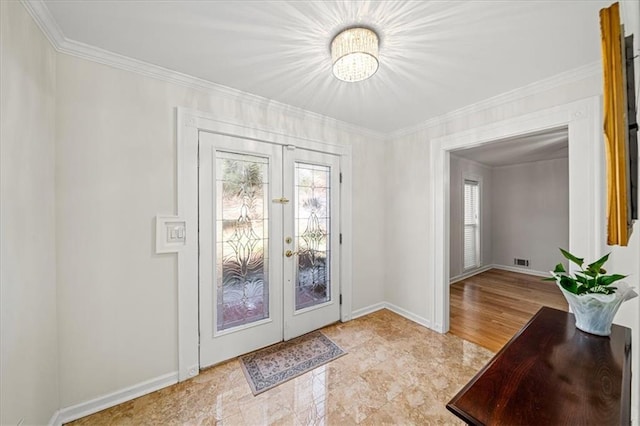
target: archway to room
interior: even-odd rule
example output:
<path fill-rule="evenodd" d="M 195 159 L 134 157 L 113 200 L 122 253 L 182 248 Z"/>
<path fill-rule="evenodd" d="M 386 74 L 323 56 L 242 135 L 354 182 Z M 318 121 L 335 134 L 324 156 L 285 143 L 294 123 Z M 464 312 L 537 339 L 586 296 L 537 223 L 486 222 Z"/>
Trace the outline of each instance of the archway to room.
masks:
<path fill-rule="evenodd" d="M 449 219 L 450 333 L 497 352 L 543 305 L 567 311 L 567 304 L 559 289 L 552 283 L 540 281 L 560 261 L 558 247 L 569 247 L 569 212 L 568 127 L 561 127 L 495 141 L 476 147 L 450 151 L 450 202 Z"/>

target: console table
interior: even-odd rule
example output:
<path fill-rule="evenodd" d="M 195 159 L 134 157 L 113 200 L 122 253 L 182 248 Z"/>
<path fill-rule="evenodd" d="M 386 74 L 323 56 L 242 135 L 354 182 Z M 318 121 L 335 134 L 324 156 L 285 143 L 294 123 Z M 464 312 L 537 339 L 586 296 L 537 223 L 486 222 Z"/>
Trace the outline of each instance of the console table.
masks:
<path fill-rule="evenodd" d="M 631 329 L 613 324 L 611 336 L 603 337 L 592 335 L 575 329 L 574 315 L 544 306 L 447 405 L 448 409 L 468 424 L 481 425 L 557 425 L 561 424 L 598 425 L 630 425 L 631 376 Z"/>

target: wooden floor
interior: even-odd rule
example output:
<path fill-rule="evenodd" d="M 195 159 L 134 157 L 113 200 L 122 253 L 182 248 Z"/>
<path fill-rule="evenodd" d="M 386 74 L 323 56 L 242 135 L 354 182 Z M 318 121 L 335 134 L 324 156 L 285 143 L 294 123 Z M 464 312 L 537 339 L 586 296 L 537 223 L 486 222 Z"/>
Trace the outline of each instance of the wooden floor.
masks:
<path fill-rule="evenodd" d="M 568 311 L 568 306 L 562 294 L 555 283 L 542 281 L 540 277 L 494 269 L 487 271 L 451 285 L 450 290 L 450 333 L 496 352 L 518 331 L 519 331 L 542 306 L 547 306 Z"/>

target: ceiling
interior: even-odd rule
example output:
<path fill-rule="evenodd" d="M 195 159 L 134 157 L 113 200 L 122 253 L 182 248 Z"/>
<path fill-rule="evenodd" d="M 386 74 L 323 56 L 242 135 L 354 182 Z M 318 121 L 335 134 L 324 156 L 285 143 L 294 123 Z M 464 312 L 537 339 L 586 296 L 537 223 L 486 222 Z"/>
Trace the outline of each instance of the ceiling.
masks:
<path fill-rule="evenodd" d="M 501 140 L 476 147 L 452 152 L 453 155 L 475 161 L 491 167 L 497 167 L 530 162 L 564 158 L 568 158 L 568 129 L 565 127 Z"/>
<path fill-rule="evenodd" d="M 611 4 L 611 0 L 524 1 L 202 1 L 46 0 L 45 4 L 66 39 L 86 44 L 243 91 L 285 103 L 384 133 L 402 129 L 485 99 L 599 60 L 600 50 L 598 10 Z M 376 30 L 380 37 L 380 69 L 372 78 L 358 83 L 341 82 L 332 76 L 329 47 L 332 37 L 343 28 L 361 23 Z"/>

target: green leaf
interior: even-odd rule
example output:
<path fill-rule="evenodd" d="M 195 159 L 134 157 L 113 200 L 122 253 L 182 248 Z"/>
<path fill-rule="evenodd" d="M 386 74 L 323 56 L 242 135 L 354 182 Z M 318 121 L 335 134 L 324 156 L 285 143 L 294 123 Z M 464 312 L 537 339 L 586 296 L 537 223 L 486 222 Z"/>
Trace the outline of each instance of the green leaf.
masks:
<path fill-rule="evenodd" d="M 575 275 L 575 279 L 579 282 L 585 285 L 587 285 L 589 282 L 588 278 L 583 275 L 582 276 L 580 272 L 576 272 Z"/>
<path fill-rule="evenodd" d="M 560 250 L 564 257 L 574 263 L 581 267 L 583 266 L 584 260 L 583 258 L 578 258 L 567 251 L 560 248 Z"/>
<path fill-rule="evenodd" d="M 579 287 L 575 293 L 575 294 L 579 295 L 588 293 L 589 291 L 589 289 L 583 286 L 582 286 L 580 287 Z"/>
<path fill-rule="evenodd" d="M 601 267 L 605 264 L 609 257 L 610 253 L 604 256 L 596 261 L 588 265 L 587 269 L 592 272 L 597 273 L 595 274 L 600 273 Z"/>
<path fill-rule="evenodd" d="M 555 267 L 554 271 L 552 272 L 557 273 L 566 273 L 566 271 L 562 263 L 558 263 Z"/>
<path fill-rule="evenodd" d="M 542 281 L 554 281 L 555 283 L 556 279 L 555 277 L 550 277 L 546 278 L 543 278 Z"/>
<path fill-rule="evenodd" d="M 614 274 L 613 275 L 609 275 L 603 276 L 598 277 L 598 285 L 607 286 L 615 282 L 625 278 L 627 277 L 626 275 Z"/>
<path fill-rule="evenodd" d="M 589 289 L 597 285 L 597 279 L 598 275 L 597 271 L 594 271 L 587 269 L 586 270 L 576 271 L 575 274 L 576 279 L 582 283 L 587 289 Z"/>
<path fill-rule="evenodd" d="M 567 291 L 571 293 L 578 294 L 579 287 L 577 282 L 575 280 L 570 277 L 566 276 L 562 276 L 560 280 L 560 285 Z"/>

